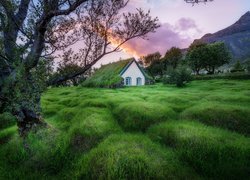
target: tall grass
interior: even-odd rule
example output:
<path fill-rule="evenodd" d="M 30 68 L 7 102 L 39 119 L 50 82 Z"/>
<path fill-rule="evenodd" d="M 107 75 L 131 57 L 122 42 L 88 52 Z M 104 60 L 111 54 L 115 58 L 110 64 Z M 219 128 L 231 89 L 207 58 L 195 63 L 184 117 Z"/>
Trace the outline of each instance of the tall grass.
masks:
<path fill-rule="evenodd" d="M 196 119 L 206 124 L 221 127 L 238 132 L 243 134 L 250 135 L 250 108 L 248 107 L 237 106 L 233 105 L 213 103 L 209 102 L 207 102 L 192 107 L 187 109 L 181 114 L 181 118 L 186 119 Z"/>
<path fill-rule="evenodd" d="M 16 119 L 14 116 L 9 113 L 5 112 L 6 113 L 0 114 L 0 130 L 3 129 L 7 128 L 11 126 L 15 125 Z"/>
<path fill-rule="evenodd" d="M 160 147 L 160 146 L 155 144 L 146 137 L 142 135 L 137 135 L 125 134 L 123 135 L 113 135 L 108 138 L 100 144 L 94 149 L 86 156 L 84 156 L 80 162 L 80 168 L 76 174 L 78 174 L 78 178 L 83 179 L 130 179 L 132 180 L 141 179 L 194 179 L 198 177 L 195 173 L 181 163 L 170 149 Z"/>
<path fill-rule="evenodd" d="M 178 179 L 212 178 L 229 179 L 235 178 L 247 179 L 249 175 L 249 129 L 250 81 L 218 80 L 202 81 L 195 81 L 180 89 L 173 86 L 167 86 L 160 84 L 148 86 L 117 89 L 86 88 L 80 87 L 51 88 L 42 96 L 42 110 L 43 116 L 49 125 L 48 129 L 41 129 L 30 134 L 24 142 L 17 134 L 17 128 L 11 118 L 7 118 L 6 124 L 2 119 L 3 115 L 0 115 L 0 157 L 0 179 L 75 179 L 79 178 L 92 179 Z M 196 122 L 183 121 L 183 119 L 191 119 Z M 29 146 L 28 150 L 24 148 L 24 143 Z"/>
<path fill-rule="evenodd" d="M 129 103 L 125 103 L 121 104 L 115 108 L 113 112 L 119 123 L 125 130 L 130 131 L 145 131 L 150 125 L 164 121 L 175 117 L 175 113 L 171 108 L 157 104 L 145 102 L 133 102 Z"/>
<path fill-rule="evenodd" d="M 249 175 L 250 171 L 250 139 L 235 133 L 215 128 L 209 127 L 200 123 L 196 122 L 188 121 L 171 121 L 154 126 L 149 129 L 148 134 L 151 139 L 172 147 L 176 149 L 179 154 L 181 159 L 186 162 L 190 164 L 196 171 L 202 175 L 210 178 L 235 179 L 244 179 Z"/>
<path fill-rule="evenodd" d="M 121 132 L 121 129 L 113 118 L 111 113 L 106 109 L 99 109 L 87 108 L 82 111 L 82 112 L 78 114 L 75 121 L 77 121 L 70 127 L 69 131 L 69 135 L 72 148 L 76 151 L 86 151 L 92 148 L 104 138 L 111 134 Z M 87 111 L 87 113 L 84 112 Z"/>

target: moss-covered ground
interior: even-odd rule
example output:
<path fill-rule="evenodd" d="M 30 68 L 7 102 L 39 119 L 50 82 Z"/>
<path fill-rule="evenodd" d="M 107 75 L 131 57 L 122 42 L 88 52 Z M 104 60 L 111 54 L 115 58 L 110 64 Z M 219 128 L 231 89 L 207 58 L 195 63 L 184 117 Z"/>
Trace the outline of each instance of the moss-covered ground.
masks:
<path fill-rule="evenodd" d="M 7 114 L 0 116 L 3 120 L 0 130 L 0 179 L 142 179 L 249 179 L 250 170 L 250 80 L 239 81 L 233 80 L 210 80 L 208 81 L 194 81 L 183 88 L 158 84 L 150 86 L 115 89 L 105 89 L 77 87 L 53 88 L 44 93 L 42 101 L 43 116 L 50 127 L 29 134 L 25 142 L 17 135 L 17 129 Z M 24 143 L 29 145 L 29 150 L 24 149 Z"/>

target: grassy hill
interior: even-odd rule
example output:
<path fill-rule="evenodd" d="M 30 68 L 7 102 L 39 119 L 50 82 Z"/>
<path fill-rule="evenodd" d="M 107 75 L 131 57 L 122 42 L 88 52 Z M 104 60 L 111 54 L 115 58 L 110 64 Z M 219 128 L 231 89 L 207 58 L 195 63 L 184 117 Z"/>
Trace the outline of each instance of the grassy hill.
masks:
<path fill-rule="evenodd" d="M 126 59 L 128 60 L 123 60 L 105 65 L 104 65 L 99 69 L 90 77 L 85 81 L 84 80 L 83 86 L 90 87 L 104 87 L 119 86 L 122 80 L 122 79 L 119 75 L 119 74 L 122 70 L 132 59 Z"/>
<path fill-rule="evenodd" d="M 42 129 L 30 134 L 26 141 L 29 145 L 30 151 L 23 150 L 22 141 L 17 134 L 16 127 L 11 124 L 3 125 L 0 131 L 0 179 L 142 179 L 249 179 L 250 168 L 250 80 L 239 81 L 231 80 L 216 80 L 200 81 L 194 81 L 184 88 L 177 88 L 173 86 L 165 86 L 160 84 L 142 87 L 134 87 L 118 89 L 109 89 L 74 87 L 56 88 L 50 89 L 44 94 L 42 99 L 43 115 L 50 126 L 48 129 Z"/>

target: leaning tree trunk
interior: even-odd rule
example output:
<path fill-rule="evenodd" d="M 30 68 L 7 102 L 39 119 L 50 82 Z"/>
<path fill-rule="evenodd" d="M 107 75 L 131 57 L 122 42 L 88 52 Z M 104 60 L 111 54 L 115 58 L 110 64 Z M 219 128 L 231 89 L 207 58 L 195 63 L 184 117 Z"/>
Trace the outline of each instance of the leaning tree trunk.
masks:
<path fill-rule="evenodd" d="M 75 10 L 82 4 L 88 0 L 77 0 L 72 2 L 65 1 L 63 4 L 60 0 L 41 1 L 40 15 L 37 18 L 35 23 L 28 23 L 30 28 L 27 32 L 25 23 L 29 13 L 27 12 L 33 13 L 33 11 L 29 11 L 31 0 L 9 1 L 5 0 L 1 0 L 0 5 L 1 11 L 4 10 L 1 20 L 1 36 L 3 33 L 3 50 L 0 54 L 0 113 L 8 111 L 17 117 L 19 131 L 22 136 L 26 135 L 28 131 L 39 124 L 45 124 L 41 119 L 40 112 L 41 114 L 40 101 L 42 89 L 39 85 L 39 80 L 35 78 L 32 74 L 33 69 L 37 67 L 40 58 L 45 48 L 45 35 L 48 30 L 48 27 L 52 19 L 59 16 L 68 15 Z M 20 39 L 17 34 L 22 34 L 31 38 L 27 43 L 20 47 L 16 44 Z M 60 6 L 64 6 L 66 2 L 68 2 L 69 7 L 65 8 L 59 8 Z M 61 81 L 65 79 L 65 78 L 58 80 Z M 33 34 L 29 34 L 32 30 Z"/>
<path fill-rule="evenodd" d="M 0 76 L 0 101 L 1 99 L 0 108 L 1 108 L 0 113 L 6 111 L 11 113 L 15 116 L 17 120 L 17 124 L 20 136 L 26 136 L 29 131 L 35 127 L 41 126 L 45 126 L 46 124 L 42 119 L 40 114 L 41 112 L 40 101 L 41 93 L 41 89 L 38 84 L 36 84 L 31 73 L 25 75 L 20 69 L 18 70 L 15 69 L 7 72 L 1 71 Z"/>

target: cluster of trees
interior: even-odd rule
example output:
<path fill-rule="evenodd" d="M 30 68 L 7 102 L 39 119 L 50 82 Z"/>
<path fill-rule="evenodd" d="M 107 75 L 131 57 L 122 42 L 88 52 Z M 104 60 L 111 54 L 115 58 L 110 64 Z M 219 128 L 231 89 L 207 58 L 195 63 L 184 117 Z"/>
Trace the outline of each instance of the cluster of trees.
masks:
<path fill-rule="evenodd" d="M 182 52 L 181 49 L 180 49 L 176 47 L 172 47 L 171 49 L 167 51 L 164 57 L 163 58 L 159 52 L 158 52 L 151 54 L 148 55 L 141 58 L 146 69 L 150 74 L 152 76 L 155 78 L 158 77 L 162 77 L 168 70 L 177 68 L 178 64 L 180 64 L 183 58 Z"/>
<path fill-rule="evenodd" d="M 194 43 L 190 45 L 186 58 L 188 63 L 194 72 L 198 75 L 199 75 L 201 70 L 206 70 L 208 75 L 209 74 L 214 74 L 216 69 L 221 66 L 225 64 L 230 62 L 231 58 L 231 56 L 227 48 L 223 42 L 218 42 L 210 44 L 207 44 L 201 41 L 194 41 Z"/>
<path fill-rule="evenodd" d="M 192 71 L 199 76 L 201 70 L 205 70 L 207 74 L 214 74 L 216 69 L 225 64 L 230 62 L 231 56 L 227 48 L 224 43 L 220 42 L 216 42 L 211 44 L 207 44 L 201 41 L 194 41 L 190 46 L 186 52 L 186 50 L 182 50 L 176 47 L 173 47 L 167 51 L 163 57 L 162 57 L 160 53 L 158 52 L 145 56 L 141 58 L 144 65 L 149 74 L 153 76 L 155 80 L 160 79 L 168 83 L 175 83 L 179 86 L 183 86 L 185 81 L 189 82 Z M 166 77 L 170 77 L 172 79 L 166 79 Z"/>
<path fill-rule="evenodd" d="M 191 44 L 186 53 L 179 48 L 173 47 L 167 51 L 163 58 L 159 52 L 157 52 L 141 58 L 147 70 L 154 78 L 161 77 L 169 71 L 176 68 L 181 65 L 186 65 L 190 67 L 195 74 L 199 75 L 201 70 L 206 70 L 207 74 L 214 74 L 216 69 L 225 64 L 230 62 L 231 56 L 227 48 L 224 43 L 220 42 L 209 44 L 199 41 L 195 41 Z"/>
<path fill-rule="evenodd" d="M 141 58 L 143 62 L 146 67 L 146 69 L 154 78 L 156 80 L 162 79 L 164 83 L 175 84 L 180 87 L 182 86 L 191 79 L 191 72 L 187 66 L 185 66 L 185 62 L 183 59 L 183 55 L 182 50 L 176 47 L 173 47 L 167 51 L 164 57 L 161 57 L 161 54 L 158 52 L 151 54 L 148 55 Z"/>

